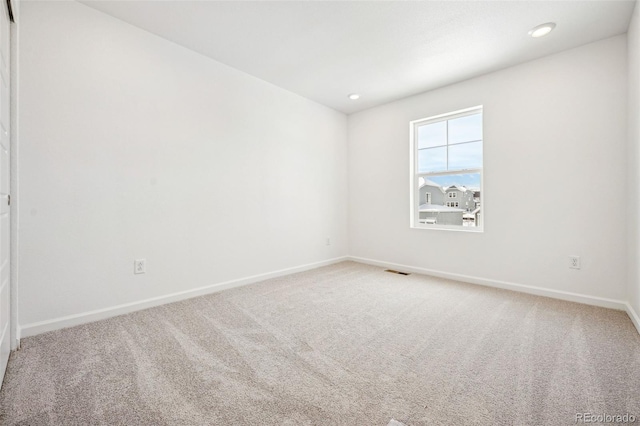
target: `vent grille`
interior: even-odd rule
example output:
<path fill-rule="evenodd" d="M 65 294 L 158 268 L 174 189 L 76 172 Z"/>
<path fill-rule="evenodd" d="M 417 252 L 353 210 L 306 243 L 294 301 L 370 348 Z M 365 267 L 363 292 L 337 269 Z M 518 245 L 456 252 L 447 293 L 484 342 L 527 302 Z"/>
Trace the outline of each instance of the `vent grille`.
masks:
<path fill-rule="evenodd" d="M 384 271 L 387 272 L 402 275 L 406 276 L 410 275 L 410 273 L 404 272 L 388 269 Z"/>

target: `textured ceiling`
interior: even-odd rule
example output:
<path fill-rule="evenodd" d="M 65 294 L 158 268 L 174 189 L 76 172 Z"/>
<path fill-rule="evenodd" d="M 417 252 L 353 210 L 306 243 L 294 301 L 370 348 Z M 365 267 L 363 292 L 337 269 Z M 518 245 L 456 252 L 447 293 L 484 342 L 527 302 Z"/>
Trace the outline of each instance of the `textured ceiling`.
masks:
<path fill-rule="evenodd" d="M 83 1 L 89 6 L 245 72 L 342 112 L 350 113 L 591 42 L 626 32 L 634 5 L 633 1 L 454 1 L 391 2 L 371 1 L 342 2 L 191 1 Z M 548 37 L 533 39 L 526 34 L 533 26 L 550 21 L 557 22 L 557 28 Z M 353 92 L 361 93 L 361 100 L 351 101 L 346 96 Z"/>

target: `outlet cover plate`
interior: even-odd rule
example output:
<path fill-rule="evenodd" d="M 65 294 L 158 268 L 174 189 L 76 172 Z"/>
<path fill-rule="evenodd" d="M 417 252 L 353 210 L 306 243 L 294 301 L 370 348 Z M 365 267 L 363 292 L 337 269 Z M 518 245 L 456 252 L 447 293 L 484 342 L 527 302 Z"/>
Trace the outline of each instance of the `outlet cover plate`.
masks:
<path fill-rule="evenodd" d="M 134 261 L 134 274 L 142 274 L 146 273 L 146 260 L 144 259 L 138 259 Z"/>
<path fill-rule="evenodd" d="M 581 269 L 581 261 L 579 256 L 577 256 L 571 255 L 573 256 L 569 256 L 569 268 L 574 269 Z"/>

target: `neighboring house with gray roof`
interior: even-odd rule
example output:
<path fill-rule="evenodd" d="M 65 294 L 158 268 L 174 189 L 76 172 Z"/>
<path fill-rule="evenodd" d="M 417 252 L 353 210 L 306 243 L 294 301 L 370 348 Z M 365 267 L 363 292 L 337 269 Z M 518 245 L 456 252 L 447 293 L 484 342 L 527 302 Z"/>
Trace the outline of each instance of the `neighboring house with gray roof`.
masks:
<path fill-rule="evenodd" d="M 453 185 L 444 190 L 445 194 L 444 203 L 445 206 L 463 209 L 465 211 L 474 211 L 476 208 L 476 204 L 474 198 L 474 191 L 463 186 Z"/>
<path fill-rule="evenodd" d="M 480 191 L 479 190 L 459 185 L 454 185 L 444 188 L 438 184 L 425 178 L 421 177 L 419 181 L 419 222 L 426 224 L 453 225 L 458 226 L 478 226 L 480 213 L 479 202 Z"/>
<path fill-rule="evenodd" d="M 424 178 L 420 178 L 419 197 L 419 204 L 433 204 L 444 205 L 445 197 L 445 191 L 441 186 L 434 182 Z"/>

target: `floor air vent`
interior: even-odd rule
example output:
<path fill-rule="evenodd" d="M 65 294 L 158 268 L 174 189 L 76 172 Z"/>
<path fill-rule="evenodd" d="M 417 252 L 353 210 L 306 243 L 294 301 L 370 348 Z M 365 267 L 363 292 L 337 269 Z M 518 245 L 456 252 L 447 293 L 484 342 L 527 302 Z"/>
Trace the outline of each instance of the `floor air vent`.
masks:
<path fill-rule="evenodd" d="M 384 271 L 387 272 L 402 275 L 406 275 L 404 276 L 410 275 L 410 273 L 397 271 L 395 270 L 394 270 L 389 269 Z"/>

